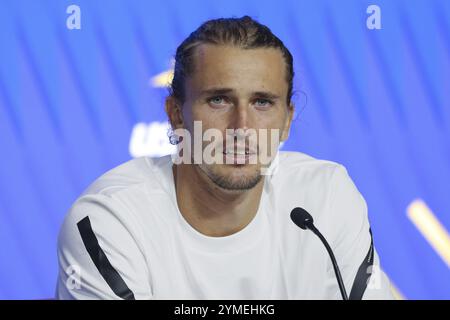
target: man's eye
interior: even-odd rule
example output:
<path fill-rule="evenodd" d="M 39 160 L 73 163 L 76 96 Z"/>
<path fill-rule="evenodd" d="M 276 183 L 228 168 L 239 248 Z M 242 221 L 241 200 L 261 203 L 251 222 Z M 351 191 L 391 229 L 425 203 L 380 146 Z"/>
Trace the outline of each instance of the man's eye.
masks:
<path fill-rule="evenodd" d="M 269 107 L 273 105 L 273 102 L 269 100 L 265 99 L 258 99 L 256 100 L 255 101 L 255 105 L 258 107 Z"/>
<path fill-rule="evenodd" d="M 226 101 L 225 97 L 219 96 L 215 97 L 213 97 L 208 100 L 209 103 L 216 105 L 222 105 L 226 103 Z"/>
<path fill-rule="evenodd" d="M 214 97 L 210 100 L 212 103 L 219 104 L 224 101 L 223 97 Z"/>

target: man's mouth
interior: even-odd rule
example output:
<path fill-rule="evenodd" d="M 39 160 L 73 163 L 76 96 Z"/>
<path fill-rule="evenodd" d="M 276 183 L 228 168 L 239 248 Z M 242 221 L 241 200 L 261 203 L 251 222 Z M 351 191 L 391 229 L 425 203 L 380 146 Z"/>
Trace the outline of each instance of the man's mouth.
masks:
<path fill-rule="evenodd" d="M 250 150 L 236 151 L 236 152 L 233 150 L 227 150 L 223 152 L 224 154 L 229 155 L 227 154 L 236 155 L 245 155 L 256 154 L 253 152 L 248 151 Z"/>
<path fill-rule="evenodd" d="M 228 149 L 223 151 L 224 156 L 225 160 L 225 164 L 250 164 L 248 163 L 256 164 L 256 155 L 257 155 L 256 151 L 249 149 L 245 148 L 247 149 Z M 250 161 L 253 160 L 255 161 Z"/>

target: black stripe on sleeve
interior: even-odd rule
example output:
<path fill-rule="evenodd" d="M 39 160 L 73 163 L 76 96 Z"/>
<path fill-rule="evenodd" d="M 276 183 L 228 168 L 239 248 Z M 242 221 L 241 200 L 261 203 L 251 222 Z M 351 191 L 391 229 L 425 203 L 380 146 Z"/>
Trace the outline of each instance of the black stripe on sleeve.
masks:
<path fill-rule="evenodd" d="M 371 242 L 369 250 L 365 258 L 361 264 L 359 268 L 353 284 L 349 298 L 351 300 L 362 300 L 363 295 L 365 291 L 370 277 L 372 273 L 372 270 L 374 259 L 373 238 L 371 229 L 369 229 L 370 234 L 371 238 Z"/>
<path fill-rule="evenodd" d="M 92 229 L 89 217 L 87 216 L 77 223 L 77 224 L 82 240 L 89 254 L 95 265 L 104 279 L 115 294 L 125 300 L 134 300 L 135 298 L 133 292 L 128 287 L 123 279 L 117 271 L 111 264 L 98 242 L 98 240 Z"/>

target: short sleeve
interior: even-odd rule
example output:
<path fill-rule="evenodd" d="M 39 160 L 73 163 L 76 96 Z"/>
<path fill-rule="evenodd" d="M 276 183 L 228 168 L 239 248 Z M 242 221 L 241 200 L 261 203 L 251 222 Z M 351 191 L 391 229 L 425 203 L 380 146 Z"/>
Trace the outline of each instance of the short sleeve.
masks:
<path fill-rule="evenodd" d="M 76 201 L 67 214 L 59 233 L 57 251 L 58 255 L 59 271 L 56 293 L 57 299 L 152 299 L 150 278 L 144 249 L 139 245 L 139 229 L 134 218 L 120 202 L 111 196 L 100 194 L 84 195 Z"/>
<path fill-rule="evenodd" d="M 353 182 L 344 166 L 338 165 L 335 170 L 332 180 L 332 194 L 330 202 L 330 208 L 332 220 L 330 233 L 331 237 L 330 244 L 335 255 L 346 289 L 348 296 L 354 299 L 394 299 L 388 278 L 381 268 L 379 257 L 375 248 L 369 221 L 367 203 Z M 331 262 L 327 269 L 329 274 L 327 287 L 331 298 L 342 299 Z"/>

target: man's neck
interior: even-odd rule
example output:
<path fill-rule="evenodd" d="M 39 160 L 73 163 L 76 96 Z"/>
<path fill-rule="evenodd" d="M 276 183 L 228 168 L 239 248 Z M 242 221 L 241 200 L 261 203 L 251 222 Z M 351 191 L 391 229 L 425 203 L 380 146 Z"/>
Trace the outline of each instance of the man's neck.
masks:
<path fill-rule="evenodd" d="M 192 227 L 201 233 L 208 236 L 221 237 L 230 235 L 239 231 L 252 221 L 258 210 L 264 183 L 264 176 L 256 186 L 249 190 L 241 191 L 232 191 L 223 189 L 216 185 L 203 173 L 192 165 L 183 165 L 173 166 L 173 172 L 176 191 L 176 195 L 179 209 L 184 218 Z"/>

